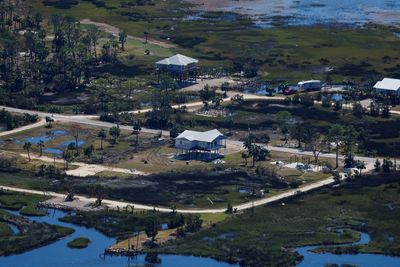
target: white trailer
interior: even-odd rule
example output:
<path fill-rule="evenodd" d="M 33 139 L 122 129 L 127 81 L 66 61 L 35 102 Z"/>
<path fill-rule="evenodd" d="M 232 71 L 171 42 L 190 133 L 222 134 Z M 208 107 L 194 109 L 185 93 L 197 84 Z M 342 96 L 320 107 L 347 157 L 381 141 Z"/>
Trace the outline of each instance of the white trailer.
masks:
<path fill-rule="evenodd" d="M 302 81 L 298 83 L 299 88 L 307 91 L 308 90 L 321 90 L 323 85 L 321 81 L 319 80 L 310 80 L 306 81 Z"/>

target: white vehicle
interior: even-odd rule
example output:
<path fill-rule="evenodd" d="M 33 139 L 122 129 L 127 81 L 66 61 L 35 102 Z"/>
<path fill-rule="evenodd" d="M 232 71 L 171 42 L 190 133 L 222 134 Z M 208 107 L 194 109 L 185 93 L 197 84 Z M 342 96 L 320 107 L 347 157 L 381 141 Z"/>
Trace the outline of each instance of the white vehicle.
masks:
<path fill-rule="evenodd" d="M 302 81 L 298 83 L 299 88 L 307 91 L 308 90 L 318 90 L 322 89 L 322 85 L 323 85 L 321 81 L 319 80 L 310 80 L 306 81 Z"/>

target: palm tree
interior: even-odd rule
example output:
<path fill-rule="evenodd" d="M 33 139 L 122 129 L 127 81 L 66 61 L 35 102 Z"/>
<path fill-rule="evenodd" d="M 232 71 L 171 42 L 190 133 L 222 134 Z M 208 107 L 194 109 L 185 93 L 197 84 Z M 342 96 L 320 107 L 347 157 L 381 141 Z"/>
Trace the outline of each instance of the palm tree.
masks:
<path fill-rule="evenodd" d="M 25 142 L 24 147 L 23 145 L 23 149 L 27 151 L 28 159 L 30 162 L 31 160 L 30 155 L 30 151 L 32 144 L 29 142 Z"/>
<path fill-rule="evenodd" d="M 361 177 L 362 175 L 362 170 L 365 169 L 366 169 L 366 165 L 364 161 L 357 160 L 357 163 L 356 161 L 355 165 L 358 170 L 358 176 Z"/>
<path fill-rule="evenodd" d="M 119 125 L 115 126 L 114 126 L 109 129 L 109 133 L 112 138 L 111 140 L 113 145 L 117 143 L 117 140 L 120 135 L 120 130 Z"/>
<path fill-rule="evenodd" d="M 339 147 L 343 139 L 344 133 L 344 127 L 338 124 L 334 124 L 336 125 L 331 126 L 329 130 L 328 131 L 328 141 L 330 142 L 334 142 L 336 146 L 336 168 L 338 168 L 339 154 Z"/>
<path fill-rule="evenodd" d="M 100 138 L 101 142 L 101 150 L 103 150 L 103 142 L 105 138 L 106 140 L 107 135 L 105 130 L 103 129 L 101 129 L 98 133 L 97 137 Z"/>
<path fill-rule="evenodd" d="M 70 150 L 69 151 L 68 149 L 64 151 L 62 156 L 64 160 L 64 164 L 65 170 L 68 170 L 69 166 L 69 162 L 71 162 L 73 158 L 73 156 Z"/>
<path fill-rule="evenodd" d="M 48 116 L 46 116 L 45 119 L 47 124 L 47 128 L 52 128 L 52 124 L 54 121 L 54 119 L 52 117 Z"/>
<path fill-rule="evenodd" d="M 142 129 L 141 130 L 141 125 L 140 120 L 137 120 L 133 126 L 133 134 L 136 135 L 136 150 L 138 146 L 138 135 L 139 137 L 140 132 Z"/>
<path fill-rule="evenodd" d="M 81 126 L 75 124 L 71 126 L 70 130 L 71 134 L 75 141 L 75 143 L 76 155 L 79 155 L 79 136 L 81 135 L 82 131 L 82 130 Z"/>
<path fill-rule="evenodd" d="M 41 158 L 42 155 L 44 144 L 43 140 L 40 140 L 38 144 L 39 150 L 39 155 Z"/>
<path fill-rule="evenodd" d="M 122 30 L 119 34 L 119 43 L 120 41 L 122 51 L 126 50 L 125 49 L 125 46 L 124 46 L 127 39 L 127 34 L 123 31 Z"/>
<path fill-rule="evenodd" d="M 150 34 L 146 31 L 144 31 L 145 43 L 146 45 L 148 41 L 148 34 Z"/>

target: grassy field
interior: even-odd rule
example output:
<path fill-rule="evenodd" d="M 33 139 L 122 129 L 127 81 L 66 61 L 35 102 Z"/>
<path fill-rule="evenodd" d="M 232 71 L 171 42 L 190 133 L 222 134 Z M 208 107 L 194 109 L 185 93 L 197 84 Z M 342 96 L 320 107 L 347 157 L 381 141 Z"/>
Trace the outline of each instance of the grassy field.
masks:
<path fill-rule="evenodd" d="M 364 28 L 336 28 L 314 26 L 306 27 L 276 27 L 264 29 L 255 27 L 249 18 L 233 14 L 216 12 L 206 12 L 200 19 L 190 20 L 187 16 L 196 13 L 188 10 L 188 4 L 182 1 L 155 1 L 154 5 L 135 6 L 135 8 L 123 7 L 120 0 L 107 1 L 106 7 L 97 8 L 90 2 L 82 1 L 68 9 L 59 9 L 52 7 L 44 7 L 41 0 L 31 0 L 35 9 L 49 16 L 54 13 L 61 13 L 74 16 L 80 19 L 87 18 L 97 21 L 108 23 L 124 30 L 129 34 L 142 37 L 144 31 L 148 31 L 151 38 L 160 39 L 168 39 L 179 46 L 173 52 L 179 52 L 199 58 L 203 66 L 216 68 L 222 66 L 231 67 L 233 61 L 246 58 L 256 58 L 259 69 L 259 74 L 264 78 L 270 80 L 286 80 L 291 82 L 313 78 L 330 79 L 340 82 L 344 79 L 353 79 L 367 81 L 381 75 L 390 76 L 399 74 L 398 65 L 400 61 L 398 56 L 400 40 L 395 36 L 390 28 L 375 26 L 368 26 Z M 331 72 L 326 72 L 326 67 L 333 68 Z"/>
<path fill-rule="evenodd" d="M 22 215 L 31 216 L 42 216 L 47 215 L 45 211 L 37 209 L 37 204 L 42 201 L 49 199 L 44 196 L 35 195 L 17 194 L 5 192 L 0 192 L 0 203 L 2 208 L 14 210 L 19 210 Z"/>
<path fill-rule="evenodd" d="M 151 211 L 146 212 L 142 211 L 122 210 L 120 212 L 114 211 L 88 212 L 79 212 L 75 215 L 68 215 L 60 219 L 62 221 L 94 228 L 108 236 L 116 237 L 119 239 L 123 239 L 139 231 L 144 231 L 146 224 L 149 220 L 155 220 L 159 225 L 161 229 L 161 224 L 167 224 L 174 220 L 176 214 L 166 213 L 154 213 Z"/>
<path fill-rule="evenodd" d="M 121 130 L 120 136 L 115 144 L 110 141 L 111 137 L 109 135 L 108 128 L 105 129 L 107 137 L 103 140 L 103 150 L 101 150 L 101 140 L 97 137 L 98 133 L 102 128 L 98 127 L 84 126 L 69 124 L 55 123 L 51 129 L 43 127 L 39 127 L 24 131 L 18 132 L 17 134 L 8 136 L 6 141 L 0 143 L 0 148 L 14 152 L 24 153 L 23 146 L 25 142 L 32 142 L 31 152 L 36 155 L 40 153 L 40 148 L 38 144 L 41 138 L 43 141 L 43 154 L 52 158 L 54 154 L 53 150 L 48 151 L 47 149 L 55 149 L 57 157 L 61 158 L 63 150 L 64 152 L 70 143 L 75 143 L 74 133 L 78 131 L 79 155 L 75 157 L 75 161 L 86 161 L 90 162 L 103 159 L 104 162 L 111 163 L 122 162 L 133 159 L 135 154 L 152 149 L 157 147 L 167 145 L 166 141 L 157 141 L 152 134 L 142 133 L 139 134 L 139 144 L 136 149 L 135 138 L 131 131 L 125 130 Z M 84 155 L 83 149 L 93 145 L 94 149 L 91 159 Z"/>
<path fill-rule="evenodd" d="M 279 202 L 275 205 L 256 208 L 254 214 L 250 211 L 237 215 L 220 223 L 215 227 L 177 241 L 169 247 L 160 250 L 164 252 L 190 254 L 209 256 L 227 261 L 238 262 L 245 266 L 293 266 L 301 257 L 292 251 L 284 249 L 313 244 L 325 244 L 351 242 L 356 241 L 359 237 L 353 230 L 362 230 L 368 232 L 373 239 L 370 243 L 359 248 L 360 252 L 388 253 L 400 255 L 399 244 L 400 233 L 397 224 L 400 214 L 397 208 L 400 204 L 398 194 L 400 185 L 397 173 L 389 176 L 377 176 L 365 177 L 340 188 L 332 189 L 323 189 L 305 196 L 298 197 L 294 200 L 286 201 L 283 207 Z M 329 227 L 336 227 L 349 229 L 342 234 L 329 231 Z M 392 205 L 393 209 L 388 208 L 388 203 Z"/>

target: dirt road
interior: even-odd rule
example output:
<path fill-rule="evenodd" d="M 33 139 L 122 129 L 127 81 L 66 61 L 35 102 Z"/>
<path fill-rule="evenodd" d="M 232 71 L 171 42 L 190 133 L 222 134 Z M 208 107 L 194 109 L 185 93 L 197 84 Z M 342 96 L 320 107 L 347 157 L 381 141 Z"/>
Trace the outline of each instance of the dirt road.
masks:
<path fill-rule="evenodd" d="M 109 24 L 98 22 L 93 21 L 89 19 L 83 19 L 79 22 L 82 24 L 94 25 L 98 27 L 105 32 L 113 35 L 117 37 L 121 30 L 118 28 Z M 175 45 L 170 43 L 152 39 L 148 39 L 147 41 L 149 44 L 153 44 L 168 49 L 178 47 Z M 130 35 L 127 36 L 128 39 L 137 40 L 143 42 L 145 42 L 145 38 L 138 37 Z"/>
<path fill-rule="evenodd" d="M 277 195 L 264 198 L 234 206 L 233 208 L 240 211 L 274 202 L 279 201 L 297 194 L 306 192 L 325 186 L 335 183 L 331 177 L 323 180 L 316 182 L 294 189 L 283 192 Z M 151 205 L 146 205 L 137 203 L 105 199 L 101 202 L 110 209 L 119 209 L 121 210 L 128 206 L 141 210 L 151 210 L 155 209 L 161 212 L 172 212 L 172 209 L 164 207 L 159 207 Z M 0 186 L 0 189 L 23 193 L 42 195 L 51 196 L 57 198 L 61 198 L 65 199 L 66 195 L 64 194 L 54 192 L 25 189 L 14 187 L 4 186 Z M 73 207 L 87 206 L 91 204 L 95 203 L 96 199 L 77 195 L 75 200 L 72 202 L 64 202 L 65 205 L 70 205 Z M 226 211 L 225 207 L 216 209 L 177 209 L 176 211 L 180 213 L 196 214 L 205 213 L 222 213 Z M 46 202 L 51 202 L 51 199 Z"/>
<path fill-rule="evenodd" d="M 5 136 L 17 133 L 23 131 L 31 129 L 45 125 L 45 121 L 46 120 L 42 119 L 40 121 L 35 123 L 23 126 L 12 130 L 1 132 L 0 133 L 0 137 L 3 136 Z"/>

